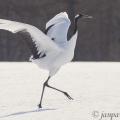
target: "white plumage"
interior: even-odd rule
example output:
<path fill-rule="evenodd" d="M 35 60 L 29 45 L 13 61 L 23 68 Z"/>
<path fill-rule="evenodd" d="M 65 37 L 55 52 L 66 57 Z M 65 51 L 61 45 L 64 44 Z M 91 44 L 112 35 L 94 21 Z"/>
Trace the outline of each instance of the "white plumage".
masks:
<path fill-rule="evenodd" d="M 57 15 L 49 21 L 46 25 L 46 30 L 49 26 L 54 25 L 48 32 L 47 35 L 51 38 L 55 38 L 54 42 L 55 41 L 57 43 L 62 44 L 67 42 L 67 35 L 68 29 L 70 25 L 71 22 L 70 21 L 66 12 L 63 12 Z"/>
<path fill-rule="evenodd" d="M 71 44 L 68 44 L 67 41 L 67 34 L 68 28 L 70 24 L 70 21 L 68 17 L 67 13 L 64 12 L 57 15 L 46 24 L 46 30 L 50 25 L 54 24 L 54 25 L 48 32 L 46 36 L 42 31 L 41 31 L 37 28 L 31 25 L 25 24 L 23 23 L 6 20 L 0 20 L 0 29 L 2 29 L 10 31 L 13 33 L 16 33 L 25 29 L 29 32 L 31 36 L 34 39 L 31 39 L 35 42 L 38 52 L 39 53 L 46 54 L 46 57 L 44 57 L 40 59 L 35 59 L 35 60 L 30 57 L 30 61 L 34 62 L 35 63 L 41 68 L 49 70 L 60 67 L 64 64 L 72 60 L 74 54 L 69 54 L 70 51 L 69 50 Z M 53 38 L 55 39 L 54 41 L 49 38 Z M 73 53 L 74 49 L 71 48 L 72 52 Z M 66 59 L 64 59 L 65 56 Z M 63 59 L 61 58 L 63 57 Z M 61 60 L 62 59 L 62 62 Z"/>
<path fill-rule="evenodd" d="M 43 86 L 43 89 L 39 106 L 40 109 L 41 107 L 42 99 L 44 91 L 45 86 L 56 90 L 63 93 L 70 99 L 73 99 L 65 92 L 55 88 L 48 85 L 48 81 L 51 77 L 57 73 L 61 66 L 67 63 L 73 59 L 75 46 L 78 32 L 77 31 L 77 24 L 78 20 L 83 18 L 87 15 L 81 14 L 79 12 L 75 18 L 75 26 L 74 33 L 70 40 L 68 42 L 67 39 L 67 35 L 68 29 L 71 23 L 66 12 L 60 12 L 62 13 L 58 14 L 49 21 L 48 22 L 46 25 L 46 31 L 43 33 L 42 31 L 35 27 L 34 26 L 18 22 L 7 20 L 0 19 L 0 29 L 7 30 L 22 37 L 22 38 L 30 50 L 33 55 L 30 57 L 30 61 L 31 61 L 36 64 L 41 68 L 46 69 L 49 71 L 49 76 Z M 87 17 L 90 18 L 90 16 Z"/>

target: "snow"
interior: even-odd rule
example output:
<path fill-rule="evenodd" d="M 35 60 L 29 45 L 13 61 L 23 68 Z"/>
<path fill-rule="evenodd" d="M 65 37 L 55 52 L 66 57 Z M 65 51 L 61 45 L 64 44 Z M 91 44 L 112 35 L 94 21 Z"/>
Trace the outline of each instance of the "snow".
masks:
<path fill-rule="evenodd" d="M 101 120 L 99 119 L 106 120 L 120 120 L 120 114 L 118 117 L 112 116 L 107 116 L 101 118 L 102 114 L 114 113 L 115 114 L 120 113 L 120 62 L 72 62 L 64 65 L 56 75 L 50 79 L 49 83 L 50 85 L 67 92 L 74 100 L 70 100 L 65 96 L 57 91 L 47 88 L 45 89 L 45 93 L 43 99 L 42 109 L 38 109 L 37 104 L 38 106 L 42 90 L 43 83 L 44 83 L 48 76 L 48 71 L 43 70 L 39 68 L 34 64 L 30 62 L 1 62 L 0 65 L 0 120 Z M 94 115 L 94 110 L 96 112 Z"/>

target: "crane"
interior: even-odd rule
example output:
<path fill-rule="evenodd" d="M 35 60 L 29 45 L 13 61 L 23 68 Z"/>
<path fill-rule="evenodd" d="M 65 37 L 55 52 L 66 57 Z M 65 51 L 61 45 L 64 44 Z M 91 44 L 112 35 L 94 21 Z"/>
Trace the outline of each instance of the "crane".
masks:
<path fill-rule="evenodd" d="M 44 82 L 41 96 L 39 105 L 37 106 L 40 108 L 42 108 L 42 101 L 45 88 L 46 87 L 56 90 L 64 94 L 68 99 L 73 100 L 73 99 L 68 93 L 51 86 L 48 83 L 49 79 L 53 76 L 60 70 L 61 66 L 62 66 L 72 60 L 74 55 L 74 51 L 78 34 L 77 25 L 78 21 L 84 18 L 92 18 L 92 16 L 85 15 L 81 13 L 76 14 L 74 20 L 74 31 L 72 36 L 70 40 L 68 42 L 67 37 L 67 35 L 68 29 L 71 23 L 66 12 L 62 12 L 58 14 L 49 21 L 47 22 L 45 31 L 43 32 L 36 27 L 31 25 L 19 22 L 1 19 L 0 20 L 0 29 L 6 30 L 11 32 L 21 37 L 28 48 L 32 54 L 29 60 L 38 65 L 38 67 L 43 68 L 41 69 L 46 69 L 50 72 L 49 73 L 47 80 Z"/>

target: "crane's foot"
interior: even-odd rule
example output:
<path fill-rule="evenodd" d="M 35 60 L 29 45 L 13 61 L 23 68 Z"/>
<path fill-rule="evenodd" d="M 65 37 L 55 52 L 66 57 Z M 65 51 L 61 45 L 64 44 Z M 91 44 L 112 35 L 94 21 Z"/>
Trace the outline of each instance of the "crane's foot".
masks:
<path fill-rule="evenodd" d="M 73 100 L 72 96 L 71 98 L 70 95 L 67 94 L 69 93 L 63 92 L 66 97 L 71 100 Z"/>
<path fill-rule="evenodd" d="M 37 108 L 42 108 L 41 104 L 36 105 L 39 107 Z"/>

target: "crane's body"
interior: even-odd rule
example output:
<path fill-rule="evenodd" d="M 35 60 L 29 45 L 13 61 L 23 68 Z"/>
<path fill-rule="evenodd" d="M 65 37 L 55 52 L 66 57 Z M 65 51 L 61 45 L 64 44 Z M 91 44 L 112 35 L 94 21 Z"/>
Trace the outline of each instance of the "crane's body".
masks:
<path fill-rule="evenodd" d="M 44 57 L 40 59 L 33 59 L 32 60 L 33 56 L 30 57 L 30 61 L 34 62 L 36 64 L 41 68 L 49 70 L 53 68 L 59 68 L 63 65 L 67 63 L 73 59 L 74 55 L 74 48 L 73 43 L 75 44 L 76 41 L 74 40 L 75 41 L 71 40 L 73 41 L 69 41 L 67 42 L 62 44 L 58 44 L 58 46 L 60 49 L 59 53 L 58 51 L 56 51 L 46 52 L 46 57 Z M 74 37 L 77 39 L 77 32 Z"/>
<path fill-rule="evenodd" d="M 49 75 L 48 78 L 43 85 L 43 88 L 39 106 L 40 109 L 42 106 L 42 100 L 45 87 L 48 87 L 63 93 L 65 95 L 70 99 L 73 99 L 65 92 L 50 86 L 48 83 L 49 79 L 58 72 L 61 66 L 67 63 L 72 60 L 74 55 L 74 51 L 76 43 L 78 32 L 77 28 L 77 24 L 78 20 L 85 18 L 93 18 L 90 16 L 78 13 L 75 17 L 75 24 L 74 33 L 70 40 L 68 42 L 67 39 L 67 35 L 68 29 L 70 25 L 70 21 L 66 12 L 60 12 L 62 13 L 58 14 L 49 21 L 48 21 L 46 25 L 46 29 L 44 33 L 42 31 L 35 27 L 34 26 L 18 22 L 7 20 L 0 19 L 0 29 L 7 30 L 11 32 L 20 36 L 23 40 L 29 49 L 31 51 L 32 55 L 29 60 L 36 64 L 41 68 L 43 69 L 47 69 L 49 71 Z"/>
<path fill-rule="evenodd" d="M 54 39 L 55 44 L 57 44 L 59 50 L 55 51 L 56 50 L 47 51 L 46 53 L 46 57 L 44 57 L 41 59 L 32 59 L 32 57 L 31 55 L 30 61 L 34 62 L 35 63 L 41 68 L 46 69 L 50 71 L 51 71 L 51 69 L 59 68 L 63 65 L 67 63 L 73 59 L 74 54 L 74 50 L 77 37 L 77 31 L 76 33 L 73 37 L 75 38 L 73 40 L 73 38 L 69 41 L 67 41 L 67 32 L 70 25 L 70 20 L 68 19 L 68 15 L 64 12 L 65 13 L 61 13 L 57 15 L 49 21 L 46 25 L 46 29 L 48 29 L 49 27 L 49 29 L 46 34 L 48 36 L 52 39 Z"/>

